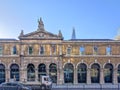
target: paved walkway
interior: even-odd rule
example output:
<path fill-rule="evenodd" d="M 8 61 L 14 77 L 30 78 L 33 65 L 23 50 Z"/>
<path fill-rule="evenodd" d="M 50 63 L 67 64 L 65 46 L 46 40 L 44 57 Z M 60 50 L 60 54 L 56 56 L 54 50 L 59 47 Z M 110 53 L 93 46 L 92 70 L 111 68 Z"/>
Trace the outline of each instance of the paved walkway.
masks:
<path fill-rule="evenodd" d="M 77 85 L 72 84 L 68 84 L 60 85 L 54 84 L 53 83 L 52 88 L 120 88 L 120 85 L 119 84 L 113 85 L 115 84 L 102 84 L 104 85 L 98 84 L 88 84 L 90 85 L 84 84 L 75 84 Z"/>

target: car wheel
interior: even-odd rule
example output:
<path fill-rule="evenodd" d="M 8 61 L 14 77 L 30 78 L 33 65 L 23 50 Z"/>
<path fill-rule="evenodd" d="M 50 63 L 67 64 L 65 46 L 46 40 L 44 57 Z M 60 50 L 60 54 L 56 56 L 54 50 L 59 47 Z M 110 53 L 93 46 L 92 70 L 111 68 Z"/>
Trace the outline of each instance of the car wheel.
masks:
<path fill-rule="evenodd" d="M 41 85 L 41 90 L 46 90 L 46 86 L 45 85 Z"/>

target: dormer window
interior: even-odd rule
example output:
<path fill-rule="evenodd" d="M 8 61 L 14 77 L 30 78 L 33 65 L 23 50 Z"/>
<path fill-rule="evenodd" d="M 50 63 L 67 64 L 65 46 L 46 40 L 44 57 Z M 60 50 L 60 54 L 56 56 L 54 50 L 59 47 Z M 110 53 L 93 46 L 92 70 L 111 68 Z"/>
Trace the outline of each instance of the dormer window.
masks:
<path fill-rule="evenodd" d="M 33 48 L 34 47 L 30 46 L 28 48 L 28 54 L 31 55 L 33 54 Z"/>
<path fill-rule="evenodd" d="M 112 54 L 111 47 L 110 45 L 106 47 L 106 55 L 111 55 Z"/>
<path fill-rule="evenodd" d="M 67 54 L 70 55 L 71 53 L 71 47 L 68 47 L 67 50 Z"/>
<path fill-rule="evenodd" d="M 98 54 L 98 47 L 97 46 L 93 46 L 93 54 L 96 55 Z"/>
<path fill-rule="evenodd" d="M 40 55 L 43 55 L 45 51 L 43 46 L 40 46 Z"/>
<path fill-rule="evenodd" d="M 15 55 L 17 54 L 17 50 L 16 46 L 13 46 L 12 50 L 12 54 Z"/>

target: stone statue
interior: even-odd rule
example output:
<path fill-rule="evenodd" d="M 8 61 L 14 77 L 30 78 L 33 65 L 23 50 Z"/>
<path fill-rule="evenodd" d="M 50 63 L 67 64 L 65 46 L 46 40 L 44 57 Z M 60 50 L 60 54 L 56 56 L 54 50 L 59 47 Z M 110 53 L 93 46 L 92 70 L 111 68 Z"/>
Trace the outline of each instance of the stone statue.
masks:
<path fill-rule="evenodd" d="M 38 19 L 38 31 L 43 31 L 44 29 L 44 25 L 41 17 L 39 21 Z"/>

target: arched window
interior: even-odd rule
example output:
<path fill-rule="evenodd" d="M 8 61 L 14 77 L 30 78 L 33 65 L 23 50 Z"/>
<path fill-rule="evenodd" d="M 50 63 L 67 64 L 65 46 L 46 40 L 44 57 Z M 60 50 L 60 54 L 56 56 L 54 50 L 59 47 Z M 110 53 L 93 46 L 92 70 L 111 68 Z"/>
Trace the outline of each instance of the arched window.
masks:
<path fill-rule="evenodd" d="M 49 67 L 49 74 L 51 78 L 53 83 L 57 83 L 57 65 L 55 63 L 51 63 Z"/>
<path fill-rule="evenodd" d="M 99 83 L 100 79 L 100 68 L 99 64 L 96 63 L 92 65 L 91 68 L 91 83 Z"/>
<path fill-rule="evenodd" d="M 5 66 L 2 64 L 0 64 L 0 84 L 3 82 L 5 82 Z"/>
<path fill-rule="evenodd" d="M 44 55 L 45 51 L 43 46 L 40 46 L 40 55 Z"/>
<path fill-rule="evenodd" d="M 19 66 L 16 64 L 12 64 L 10 67 L 10 78 L 15 80 L 18 81 L 19 81 Z"/>
<path fill-rule="evenodd" d="M 73 76 L 74 78 L 74 68 L 72 64 L 71 63 L 67 63 L 64 68 L 64 82 L 67 83 L 73 83 L 74 79 Z"/>
<path fill-rule="evenodd" d="M 35 68 L 33 64 L 29 64 L 27 67 L 27 81 L 35 81 Z"/>
<path fill-rule="evenodd" d="M 112 83 L 113 78 L 112 74 L 113 76 L 113 65 L 109 63 L 105 65 L 104 70 L 105 68 L 104 73 L 104 79 L 105 83 Z"/>
<path fill-rule="evenodd" d="M 77 73 L 78 71 L 77 75 L 78 73 L 78 83 L 86 83 L 86 79 L 87 75 L 86 77 L 87 73 L 87 66 L 83 63 L 82 63 L 78 65 Z"/>
<path fill-rule="evenodd" d="M 41 63 L 43 64 L 39 64 L 38 69 L 38 79 L 40 82 L 40 76 L 45 75 L 46 75 L 46 68 L 45 64 Z"/>
<path fill-rule="evenodd" d="M 120 82 L 120 65 L 118 65 L 118 75 L 117 73 L 118 77 L 117 75 L 118 81 L 119 84 Z"/>
<path fill-rule="evenodd" d="M 12 54 L 15 55 L 17 54 L 17 50 L 16 46 L 13 46 L 12 50 Z"/>

